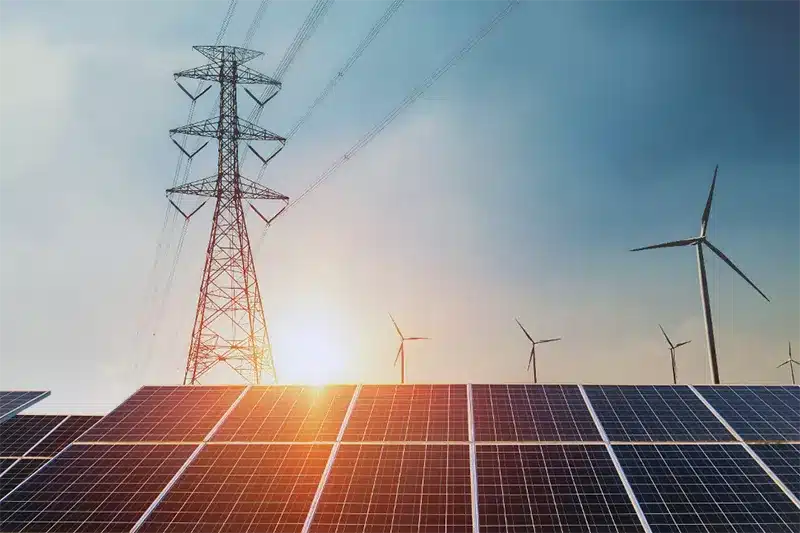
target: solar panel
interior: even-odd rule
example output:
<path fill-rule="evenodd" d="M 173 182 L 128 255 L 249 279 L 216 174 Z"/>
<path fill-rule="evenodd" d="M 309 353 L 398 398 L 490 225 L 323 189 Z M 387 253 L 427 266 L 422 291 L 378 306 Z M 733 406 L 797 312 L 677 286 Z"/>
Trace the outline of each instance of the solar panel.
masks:
<path fill-rule="evenodd" d="M 601 441 L 601 437 L 577 385 L 536 385 L 514 384 L 512 385 L 472 385 L 472 396 L 475 431 L 475 440 L 480 441 Z"/>
<path fill-rule="evenodd" d="M 462 533 L 472 532 L 469 445 L 427 444 L 384 445 L 376 444 L 342 444 L 339 449 L 325 486 L 310 528 L 311 533 L 401 533 L 420 532 Z"/>
<path fill-rule="evenodd" d="M 44 415 L 18 415 L 0 424 L 0 456 L 11 456 L 22 457 L 55 427 L 66 418 L 66 416 Z"/>
<path fill-rule="evenodd" d="M 301 531 L 330 453 L 331 445 L 287 444 L 208 444 L 200 453 L 143 524 L 140 531 L 162 533 L 196 531 L 205 533 L 226 532 L 297 532 Z"/>
<path fill-rule="evenodd" d="M 344 434 L 343 441 L 467 441 L 469 437 L 468 432 L 468 416 L 467 390 L 465 385 L 364 385 L 359 394 Z"/>
<path fill-rule="evenodd" d="M 782 444 L 755 444 L 751 445 L 752 449 L 784 484 L 790 490 L 798 497 L 800 497 L 800 445 L 796 444 L 780 443 Z"/>
<path fill-rule="evenodd" d="M 772 441 L 779 440 L 800 441 L 800 386 L 697 386 L 696 388 L 745 441 Z"/>
<path fill-rule="evenodd" d="M 8 532 L 25 531 L 93 532 L 128 531 L 160 493 L 196 447 L 192 445 L 73 445 L 64 450 L 3 500 L 0 518 L 0 531 Z"/>
<path fill-rule="evenodd" d="M 546 532 L 550 533 L 643 531 L 640 520 L 609 455 L 604 445 L 480 445 L 476 446 L 480 532 Z"/>
<path fill-rule="evenodd" d="M 688 531 L 729 532 L 796 533 L 800 518 L 800 511 L 741 445 L 707 444 L 702 445 L 615 445 L 614 450 L 654 533 L 675 533 Z"/>
<path fill-rule="evenodd" d="M 107 415 L 81 437 L 81 442 L 124 442 L 139 441 L 162 442 L 195 442 L 203 440 L 245 388 L 240 386 L 218 387 L 212 386 L 156 387 L 152 386 L 142 388 L 113 411 Z"/>
<path fill-rule="evenodd" d="M 28 451 L 27 455 L 39 457 L 52 457 L 68 445 L 75 441 L 87 430 L 100 420 L 102 416 L 71 415 L 59 425 L 37 445 Z"/>
<path fill-rule="evenodd" d="M 0 458 L 0 475 L 2 475 L 5 470 L 12 465 L 17 461 L 17 458 Z"/>
<path fill-rule="evenodd" d="M 335 441 L 354 392 L 355 385 L 322 387 L 284 386 L 255 387 L 248 391 L 215 434 L 213 440 L 218 441 L 304 442 L 315 441 Z"/>
<path fill-rule="evenodd" d="M 693 392 L 687 386 L 584 386 L 586 393 L 610 441 L 656 442 L 673 441 L 731 441 L 735 438 Z"/>
<path fill-rule="evenodd" d="M 46 459 L 21 459 L 17 460 L 12 460 L 13 465 L 6 470 L 4 470 L 0 476 L 0 498 L 4 497 L 13 489 L 19 485 L 39 468 L 43 464 L 48 461 Z M 3 515 L 6 511 L 5 504 L 2 505 Z"/>
<path fill-rule="evenodd" d="M 26 408 L 50 395 L 50 391 L 0 391 L 0 422 L 4 421 Z"/>

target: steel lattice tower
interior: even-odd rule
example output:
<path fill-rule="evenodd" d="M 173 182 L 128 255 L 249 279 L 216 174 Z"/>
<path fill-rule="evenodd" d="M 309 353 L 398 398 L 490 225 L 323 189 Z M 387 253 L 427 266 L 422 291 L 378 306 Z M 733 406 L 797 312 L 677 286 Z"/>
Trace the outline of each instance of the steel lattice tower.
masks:
<path fill-rule="evenodd" d="M 216 138 L 218 142 L 218 166 L 216 175 L 166 190 L 168 195 L 181 194 L 215 198 L 215 207 L 183 384 L 194 384 L 217 363 L 225 363 L 250 383 L 260 384 L 263 371 L 275 382 L 277 378 L 244 214 L 243 200 L 254 199 L 282 200 L 286 204 L 289 198 L 242 176 L 239 171 L 239 141 L 278 141 L 282 147 L 286 139 L 237 116 L 237 84 L 259 84 L 269 86 L 274 97 L 280 87 L 279 82 L 243 65 L 263 53 L 231 46 L 196 46 L 193 48 L 211 60 L 210 64 L 176 73 L 174 78 L 187 78 L 217 82 L 219 86 L 219 116 L 171 130 L 170 135 L 183 134 Z M 268 223 L 274 218 L 268 220 L 251 204 L 251 208 Z M 193 157 L 197 152 L 191 154 L 178 145 L 189 158 Z M 180 86 L 194 101 L 201 95 L 193 96 Z M 172 203 L 188 219 L 196 210 L 188 215 Z M 256 100 L 259 105 L 267 103 Z"/>

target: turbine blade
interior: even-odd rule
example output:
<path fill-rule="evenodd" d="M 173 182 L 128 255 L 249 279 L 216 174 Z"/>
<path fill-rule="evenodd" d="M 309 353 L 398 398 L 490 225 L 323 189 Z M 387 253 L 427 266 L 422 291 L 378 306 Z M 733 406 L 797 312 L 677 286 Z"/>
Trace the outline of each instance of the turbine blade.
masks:
<path fill-rule="evenodd" d="M 776 368 L 780 368 L 790 363 L 791 362 L 795 362 L 791 360 L 787 360 L 777 366 Z"/>
<path fill-rule="evenodd" d="M 398 334 L 402 339 L 403 337 L 403 336 L 396 322 L 390 313 L 389 314 L 390 318 Z"/>
<path fill-rule="evenodd" d="M 409 341 L 420 340 L 431 340 L 430 338 L 426 337 L 413 337 L 409 338 L 405 338 L 403 339 Z"/>
<path fill-rule="evenodd" d="M 674 349 L 675 348 L 668 337 L 663 328 L 659 323 L 659 328 L 661 329 L 662 333 L 666 340 L 669 346 Z"/>
<path fill-rule="evenodd" d="M 691 340 L 689 340 L 687 341 L 681 342 L 674 346 L 674 348 L 678 348 L 679 347 L 687 344 L 691 342 Z"/>
<path fill-rule="evenodd" d="M 532 342 L 534 342 L 534 341 L 527 331 L 522 325 L 518 319 L 515 319 L 517 323 L 524 333 L 528 339 Z"/>
<path fill-rule="evenodd" d="M 690 245 L 698 243 L 699 238 L 692 238 L 690 239 L 686 239 L 662 243 L 638 248 L 629 250 L 633 252 L 660 248 L 677 247 Z"/>
<path fill-rule="evenodd" d="M 702 216 L 701 223 L 701 236 L 704 237 L 706 236 L 707 226 L 710 218 L 713 196 L 718 169 L 718 164 L 715 169 L 706 205 Z"/>
<path fill-rule="evenodd" d="M 791 343 L 792 342 L 788 341 L 788 347 L 789 357 L 790 361 L 792 358 L 791 347 Z"/>
<path fill-rule="evenodd" d="M 401 343 L 397 353 L 396 357 L 394 361 L 394 365 L 395 367 L 397 363 L 400 357 L 400 356 L 402 349 L 403 343 L 401 340 Z"/>
<path fill-rule="evenodd" d="M 554 338 L 541 340 L 534 342 L 537 344 L 552 342 L 561 340 L 560 336 L 559 338 Z"/>
<path fill-rule="evenodd" d="M 534 355 L 534 351 L 532 350 L 530 355 L 528 365 L 527 370 L 530 371 L 533 361 Z"/>
<path fill-rule="evenodd" d="M 707 244 L 709 248 L 725 262 L 761 295 L 766 301 L 770 301 L 768 297 L 740 270 L 724 253 L 707 240 L 704 240 L 705 244 Z"/>

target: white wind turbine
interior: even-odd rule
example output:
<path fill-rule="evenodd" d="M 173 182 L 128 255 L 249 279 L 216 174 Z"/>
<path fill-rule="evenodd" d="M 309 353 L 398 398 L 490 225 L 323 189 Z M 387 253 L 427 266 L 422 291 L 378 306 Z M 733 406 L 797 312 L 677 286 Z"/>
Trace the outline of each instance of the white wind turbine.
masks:
<path fill-rule="evenodd" d="M 535 341 L 534 340 L 527 331 L 522 325 L 518 319 L 515 319 L 517 323 L 531 343 L 531 350 L 528 365 L 528 371 L 533 370 L 533 379 L 534 383 L 537 383 L 537 376 L 535 354 L 535 346 L 539 344 L 553 342 L 561 340 L 561 337 L 557 338 L 546 339 Z"/>
<path fill-rule="evenodd" d="M 401 384 L 405 384 L 405 367 L 406 369 L 405 361 L 404 342 L 408 341 L 429 340 L 431 339 L 427 337 L 405 337 L 398 326 L 391 314 L 389 314 L 391 320 L 401 340 L 398 352 L 394 364 L 396 366 L 399 358 L 401 365 Z"/>
<path fill-rule="evenodd" d="M 671 361 L 673 379 L 673 383 L 677 385 L 676 363 L 675 354 L 675 350 L 679 347 L 687 344 L 691 342 L 690 340 L 681 342 L 674 346 L 661 325 L 659 323 L 659 328 L 660 328 L 669 346 Z"/>
<path fill-rule="evenodd" d="M 777 368 L 784 367 L 782 366 L 789 365 L 791 376 L 792 384 L 796 384 L 795 378 L 794 369 L 793 365 L 800 365 L 800 361 L 792 359 L 791 344 L 789 341 L 788 347 L 788 351 L 789 355 L 787 360 L 780 364 Z"/>

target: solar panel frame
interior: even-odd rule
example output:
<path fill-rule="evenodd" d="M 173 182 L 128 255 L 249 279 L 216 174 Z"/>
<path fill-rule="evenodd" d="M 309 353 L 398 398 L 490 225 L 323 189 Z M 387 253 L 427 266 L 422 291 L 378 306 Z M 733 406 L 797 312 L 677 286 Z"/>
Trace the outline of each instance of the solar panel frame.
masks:
<path fill-rule="evenodd" d="M 47 459 L 33 459 L 21 458 L 13 460 L 13 464 L 8 469 L 0 469 L 0 500 L 23 482 L 40 467 L 49 460 Z"/>
<path fill-rule="evenodd" d="M 653 533 L 674 533 L 684 531 L 759 531 L 765 533 L 794 533 L 800 520 L 800 510 L 750 455 L 741 443 L 721 444 L 656 444 L 652 445 L 614 444 L 613 448 Z"/>
<path fill-rule="evenodd" d="M 165 533 L 191 531 L 210 533 L 226 531 L 249 532 L 274 531 L 280 524 L 280 531 L 301 531 L 332 448 L 330 444 L 207 443 L 144 521 L 138 531 Z"/>
<path fill-rule="evenodd" d="M 800 386 L 763 386 L 733 385 L 701 385 L 694 387 L 745 442 L 788 441 L 800 442 L 800 417 L 795 416 L 800 410 Z"/>
<path fill-rule="evenodd" d="M 584 390 L 609 440 L 613 442 L 687 442 L 734 441 L 735 437 L 728 430 L 694 393 L 689 387 L 681 385 L 584 385 Z"/>
<path fill-rule="evenodd" d="M 646 531 L 605 444 L 478 444 L 476 448 L 480 531 L 488 533 L 532 531 L 554 533 Z"/>
<path fill-rule="evenodd" d="M 63 422 L 58 425 L 36 445 L 28 451 L 26 455 L 38 457 L 52 457 L 72 443 L 78 441 L 83 434 L 104 417 L 93 415 L 70 415 Z"/>
<path fill-rule="evenodd" d="M 474 384 L 472 388 L 472 404 L 476 442 L 602 442 L 601 435 L 577 385 L 551 385 L 517 384 L 494 385 Z"/>
<path fill-rule="evenodd" d="M 310 533 L 406 533 L 422 531 L 434 533 L 464 533 L 473 532 L 469 444 L 410 443 L 371 444 L 341 443 L 309 528 Z"/>
<path fill-rule="evenodd" d="M 201 442 L 223 417 L 245 389 L 245 386 L 147 386 L 140 389 L 81 436 L 80 443 L 97 442 Z"/>
<path fill-rule="evenodd" d="M 18 413 L 50 395 L 50 391 L 0 391 L 0 424 Z"/>
<path fill-rule="evenodd" d="M 42 440 L 68 418 L 64 415 L 17 415 L 0 424 L 0 457 L 23 457 Z"/>
<path fill-rule="evenodd" d="M 46 463 L 32 476 L 2 499 L 3 512 L 0 518 L 0 530 L 9 533 L 19 531 L 76 531 L 91 531 L 100 533 L 129 530 L 158 495 L 195 449 L 196 445 L 140 444 L 87 445 L 72 444 Z"/>
<path fill-rule="evenodd" d="M 250 388 L 213 436 L 212 440 L 218 442 L 332 442 L 336 439 L 356 388 L 356 385 L 337 385 L 324 387 L 304 386 L 255 386 Z"/>
<path fill-rule="evenodd" d="M 769 444 L 751 444 L 749 445 L 752 450 L 796 497 L 800 498 L 800 444 L 784 443 L 773 443 Z"/>
<path fill-rule="evenodd" d="M 343 436 L 342 442 L 467 442 L 469 437 L 467 413 L 468 412 L 467 385 L 415 385 L 363 385 L 357 399 Z"/>

